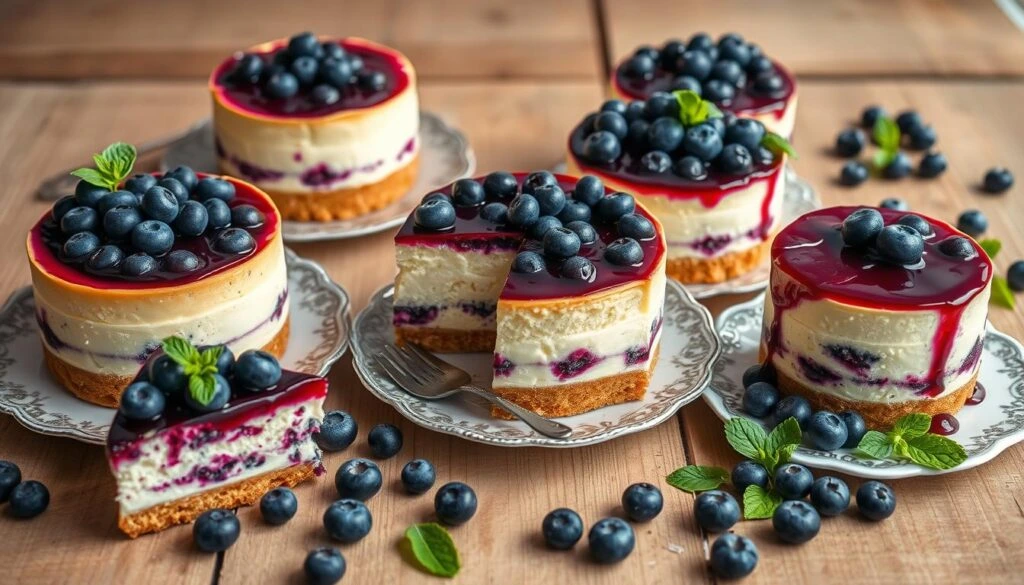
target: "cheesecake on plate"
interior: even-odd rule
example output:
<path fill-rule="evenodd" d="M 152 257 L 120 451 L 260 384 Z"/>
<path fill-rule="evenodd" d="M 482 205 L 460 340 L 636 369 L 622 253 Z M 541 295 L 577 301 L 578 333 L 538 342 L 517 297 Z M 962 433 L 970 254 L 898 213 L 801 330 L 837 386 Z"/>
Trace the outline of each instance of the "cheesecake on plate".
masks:
<path fill-rule="evenodd" d="M 352 218 L 385 207 L 407 193 L 417 174 L 419 147 L 419 114 L 415 72 L 407 58 L 393 49 L 359 38 L 323 39 L 306 32 L 293 37 L 260 44 L 225 60 L 212 73 L 208 83 L 213 100 L 213 126 L 220 171 L 244 179 L 271 195 L 285 220 L 324 221 Z"/>
<path fill-rule="evenodd" d="M 464 179 L 426 196 L 396 236 L 397 275 L 393 298 L 395 335 L 400 343 L 411 342 L 437 352 L 493 352 L 493 391 L 544 416 L 565 416 L 644 397 L 658 353 L 665 288 L 665 243 L 659 222 L 630 195 L 612 191 L 594 176 L 579 178 L 542 172 L 529 174 L 497 172 L 477 179 Z"/>
<path fill-rule="evenodd" d="M 810 212 L 783 229 L 774 241 L 771 252 L 770 293 L 766 296 L 760 360 L 776 370 L 780 391 L 806 397 L 816 409 L 858 411 L 872 428 L 887 429 L 906 413 L 956 413 L 973 392 L 980 366 L 993 270 L 989 257 L 974 240 L 943 222 L 904 211 L 871 208 L 837 207 Z"/>

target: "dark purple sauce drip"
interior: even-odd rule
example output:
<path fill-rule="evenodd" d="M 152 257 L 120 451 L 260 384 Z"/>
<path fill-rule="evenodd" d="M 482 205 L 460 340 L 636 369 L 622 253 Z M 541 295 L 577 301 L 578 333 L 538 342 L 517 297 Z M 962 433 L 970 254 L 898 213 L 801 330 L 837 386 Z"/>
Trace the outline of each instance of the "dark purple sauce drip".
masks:
<path fill-rule="evenodd" d="M 945 413 L 940 413 L 933 416 L 931 421 L 931 425 L 929 432 L 937 435 L 948 436 L 956 433 L 960 429 L 960 424 L 957 418 L 951 414 Z"/>
<path fill-rule="evenodd" d="M 810 381 L 817 384 L 833 384 L 842 380 L 842 376 L 827 367 L 808 357 L 804 356 L 799 356 L 797 362 L 805 378 Z"/>
<path fill-rule="evenodd" d="M 401 306 L 393 308 L 393 325 L 424 325 L 429 323 L 436 319 L 439 311 L 437 307 L 412 307 Z"/>
<path fill-rule="evenodd" d="M 977 382 L 973 390 L 972 394 L 965 403 L 966 406 L 974 406 L 983 402 L 987 396 L 987 392 L 984 386 L 979 382 Z"/>
<path fill-rule="evenodd" d="M 980 361 L 983 350 L 983 339 L 979 338 L 973 346 L 971 350 L 955 373 L 958 374 L 962 374 L 973 371 Z"/>
<path fill-rule="evenodd" d="M 581 348 L 573 351 L 566 359 L 553 363 L 551 367 L 551 371 L 558 379 L 563 381 L 580 375 L 599 363 L 604 359 L 593 354 L 589 351 Z"/>
<path fill-rule="evenodd" d="M 881 360 L 882 357 L 867 351 L 861 350 L 848 346 L 835 344 L 824 345 L 825 352 L 852 372 L 860 376 L 866 376 L 868 371 L 877 363 Z"/>

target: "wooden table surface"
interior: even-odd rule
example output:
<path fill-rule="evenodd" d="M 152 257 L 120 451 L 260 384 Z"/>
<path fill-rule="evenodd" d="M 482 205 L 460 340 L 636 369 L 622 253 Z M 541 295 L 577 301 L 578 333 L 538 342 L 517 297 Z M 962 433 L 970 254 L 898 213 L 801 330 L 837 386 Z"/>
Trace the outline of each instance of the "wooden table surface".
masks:
<path fill-rule="evenodd" d="M 40 178 L 79 161 L 113 140 L 141 142 L 176 131 L 209 114 L 202 76 L 212 63 L 241 45 L 311 27 L 320 32 L 357 34 L 396 44 L 409 52 L 422 73 L 422 105 L 463 130 L 477 151 L 479 171 L 545 169 L 561 158 L 569 126 L 601 100 L 606 56 L 619 58 L 634 45 L 706 29 L 717 33 L 731 28 L 751 37 L 801 74 L 796 172 L 812 183 L 825 203 L 875 203 L 885 196 L 904 196 L 915 210 L 952 221 L 962 208 L 982 208 L 992 223 L 989 234 L 1004 241 L 998 270 L 1024 255 L 1022 187 L 996 198 L 977 193 L 983 171 L 999 163 L 1024 173 L 1024 119 L 1015 113 L 1024 99 L 1024 37 L 992 2 L 925 1 L 817 3 L 708 2 L 706 7 L 668 1 L 384 2 L 89 2 L 13 0 L 0 5 L 0 177 L 4 181 L 0 209 L 0 296 L 29 283 L 22 249 L 25 230 L 46 207 L 31 197 Z M 0 515 L 0 583 L 299 583 L 305 551 L 329 543 L 320 523 L 323 510 L 336 496 L 331 476 L 344 459 L 368 454 L 364 431 L 379 421 L 397 424 L 406 436 L 401 455 L 381 463 L 386 488 L 369 502 L 375 528 L 362 542 L 341 547 L 349 565 L 344 583 L 414 583 L 434 580 L 401 561 L 399 545 L 407 525 L 431 519 L 432 498 L 406 496 L 396 487 L 400 467 L 415 456 L 432 460 L 440 471 L 438 481 L 464 480 L 477 490 L 481 507 L 472 522 L 452 530 L 465 564 L 456 583 L 650 583 L 715 582 L 704 561 L 710 541 L 692 519 L 692 497 L 663 483 L 666 473 L 690 463 L 730 466 L 739 459 L 723 441 L 722 424 L 701 401 L 654 429 L 591 447 L 570 450 L 504 449 L 480 445 L 420 429 L 363 390 L 346 356 L 333 369 L 328 407 L 352 411 L 363 432 L 346 452 L 326 455 L 329 476 L 299 487 L 300 513 L 285 527 L 265 527 L 255 509 L 239 509 L 243 536 L 225 554 L 196 553 L 188 526 L 128 541 L 117 529 L 114 485 L 100 447 L 33 434 L 8 417 L 0 417 L 0 458 L 18 462 L 26 478 L 40 479 L 51 489 L 52 505 L 41 517 L 24 522 Z M 900 501 L 895 516 L 879 524 L 863 522 L 854 512 L 824 521 L 820 536 L 801 547 L 779 544 L 766 521 L 739 523 L 735 531 L 754 537 L 762 559 L 748 583 L 1020 583 L 1024 577 L 1024 446 L 1017 445 L 980 468 L 960 473 L 892 482 Z M 938 180 L 873 181 L 852 191 L 835 184 L 841 162 L 827 153 L 835 135 L 870 102 L 896 110 L 913 105 L 936 129 L 952 168 Z M 652 522 L 637 526 L 637 550 L 623 562 L 608 568 L 587 561 L 585 542 L 566 554 L 545 550 L 539 536 L 540 521 L 549 510 L 564 505 L 579 511 L 587 524 L 616 513 L 622 489 L 639 480 L 659 484 L 667 500 L 664 512 Z M 391 233 L 359 239 L 293 246 L 298 253 L 321 262 L 353 298 L 355 311 L 394 276 Z M 991 322 L 1019 339 L 1024 337 L 1024 297 L 1015 311 L 993 307 Z M 713 312 L 745 298 L 732 296 L 707 301 Z"/>

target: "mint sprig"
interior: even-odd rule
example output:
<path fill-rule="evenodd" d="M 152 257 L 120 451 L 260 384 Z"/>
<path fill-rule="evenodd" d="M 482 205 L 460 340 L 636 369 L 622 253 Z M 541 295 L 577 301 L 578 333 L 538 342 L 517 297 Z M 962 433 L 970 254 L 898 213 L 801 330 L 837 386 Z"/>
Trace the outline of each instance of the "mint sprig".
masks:
<path fill-rule="evenodd" d="M 136 161 L 137 152 L 134 146 L 123 142 L 116 142 L 107 147 L 100 153 L 93 155 L 93 159 L 96 169 L 80 168 L 70 173 L 89 183 L 112 191 L 116 190 L 123 180 L 129 176 Z"/>
<path fill-rule="evenodd" d="M 1015 298 L 1013 292 L 1010 288 L 1008 282 L 1005 277 L 998 275 L 993 275 L 990 302 L 999 306 L 1012 310 L 1015 308 Z"/>
<path fill-rule="evenodd" d="M 924 467 L 939 470 L 951 469 L 961 464 L 967 457 L 966 451 L 959 443 L 949 438 L 929 432 L 932 416 L 915 412 L 900 418 L 890 432 L 868 431 L 859 443 L 856 451 L 860 456 L 876 459 L 887 459 L 893 457 L 897 459 L 908 460 Z"/>
<path fill-rule="evenodd" d="M 674 471 L 666 477 L 666 483 L 680 490 L 692 493 L 713 490 L 728 482 L 730 478 L 730 472 L 724 468 L 712 466 L 689 465 Z"/>
<path fill-rule="evenodd" d="M 899 151 L 901 135 L 899 127 L 892 119 L 885 116 L 881 116 L 876 121 L 872 130 L 872 136 L 874 141 L 880 149 L 875 152 L 873 159 L 873 164 L 876 170 L 881 170 L 889 166 Z"/>
<path fill-rule="evenodd" d="M 772 132 L 766 132 L 760 144 L 772 152 L 775 156 L 780 157 L 784 154 L 789 156 L 794 159 L 799 158 L 796 151 L 788 140 L 779 134 Z"/>
<path fill-rule="evenodd" d="M 1000 251 L 1002 247 L 1001 241 L 994 238 L 986 238 L 978 242 L 979 246 L 983 249 L 990 259 L 994 260 Z"/>
<path fill-rule="evenodd" d="M 457 574 L 461 567 L 458 551 L 452 538 L 445 528 L 435 523 L 424 523 L 411 526 L 405 532 L 406 539 L 410 546 L 412 554 L 422 569 L 436 576 L 451 578 Z"/>
<path fill-rule="evenodd" d="M 672 93 L 679 105 L 680 116 L 680 120 L 685 127 L 693 126 L 701 123 L 712 117 L 722 117 L 723 115 L 720 109 L 712 102 L 702 99 L 699 94 L 691 90 L 677 90 Z"/>
<path fill-rule="evenodd" d="M 223 351 L 223 346 L 214 346 L 200 351 L 188 341 L 180 337 L 174 336 L 163 339 L 162 346 L 164 353 L 183 368 L 185 374 L 188 378 L 188 390 L 192 398 L 197 402 L 205 406 L 213 400 L 216 392 L 216 380 L 214 375 L 218 373 L 217 362 Z"/>
<path fill-rule="evenodd" d="M 748 520 L 763 519 L 771 518 L 776 510 L 783 501 L 782 497 L 773 490 L 766 490 L 758 485 L 752 484 L 747 487 L 743 494 L 743 511 L 744 519 Z"/>

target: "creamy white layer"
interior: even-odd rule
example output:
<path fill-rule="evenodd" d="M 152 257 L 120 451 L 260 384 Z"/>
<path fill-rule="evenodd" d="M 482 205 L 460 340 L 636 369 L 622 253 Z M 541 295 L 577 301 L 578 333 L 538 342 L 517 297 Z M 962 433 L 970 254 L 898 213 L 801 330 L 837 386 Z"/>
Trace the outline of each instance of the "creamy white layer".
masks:
<path fill-rule="evenodd" d="M 940 325 L 939 312 L 930 310 L 891 311 L 853 306 L 829 300 L 803 300 L 795 307 L 785 309 L 781 314 L 779 336 L 783 350 L 775 354 L 772 362 L 778 371 L 815 389 L 847 400 L 889 404 L 915 400 L 930 400 L 944 396 L 961 388 L 975 375 L 978 365 L 977 345 L 984 335 L 990 290 L 987 288 L 968 303 L 963 312 L 951 351 L 943 366 L 941 381 L 942 393 L 934 396 L 919 396 L 916 391 L 929 376 L 933 355 L 942 349 L 935 347 L 936 332 Z M 775 317 L 775 308 L 767 294 L 764 312 L 765 333 Z M 772 275 L 773 287 L 785 286 L 793 280 L 776 269 Z"/>
<path fill-rule="evenodd" d="M 278 409 L 265 416 L 255 417 L 213 439 L 203 438 L 210 425 L 178 425 L 139 442 L 139 457 L 112 464 L 117 487 L 117 500 L 122 515 L 133 514 L 157 505 L 222 487 L 270 472 L 306 463 L 319 463 L 321 455 L 310 435 L 323 418 L 322 397 Z M 202 443 L 193 449 L 189 442 Z M 185 445 L 175 449 L 174 444 Z"/>

